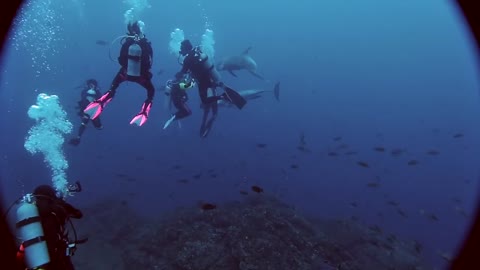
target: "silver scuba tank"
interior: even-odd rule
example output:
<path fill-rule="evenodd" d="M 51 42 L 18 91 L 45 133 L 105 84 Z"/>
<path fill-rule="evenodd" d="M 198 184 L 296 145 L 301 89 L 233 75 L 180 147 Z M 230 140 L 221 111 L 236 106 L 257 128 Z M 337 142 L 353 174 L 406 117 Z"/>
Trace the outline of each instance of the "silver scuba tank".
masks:
<path fill-rule="evenodd" d="M 27 268 L 32 269 L 47 264 L 50 260 L 49 255 L 39 214 L 37 207 L 33 202 L 32 194 L 26 194 L 21 204 L 17 210 L 17 217 L 16 221 L 17 232 L 22 241 L 25 254 L 25 261 Z"/>
<path fill-rule="evenodd" d="M 142 50 L 140 46 L 136 43 L 135 43 L 131 45 L 130 44 L 128 51 L 127 75 L 132 76 L 136 76 L 136 77 L 140 76 L 141 72 L 141 60 Z"/>

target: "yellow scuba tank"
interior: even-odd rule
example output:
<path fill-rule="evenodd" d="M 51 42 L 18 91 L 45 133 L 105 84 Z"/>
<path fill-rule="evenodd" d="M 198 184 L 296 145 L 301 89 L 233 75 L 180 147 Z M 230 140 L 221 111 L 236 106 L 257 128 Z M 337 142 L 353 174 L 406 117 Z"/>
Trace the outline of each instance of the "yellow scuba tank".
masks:
<path fill-rule="evenodd" d="M 26 194 L 16 212 L 16 226 L 18 235 L 22 241 L 25 257 L 25 263 L 28 268 L 37 268 L 50 262 L 50 259 L 39 214 L 37 207 L 34 203 L 32 194 Z"/>
<path fill-rule="evenodd" d="M 136 77 L 140 76 L 141 70 L 141 62 L 142 50 L 139 44 L 135 43 L 134 43 L 129 46 L 128 53 L 128 54 L 127 75 L 132 76 L 136 76 Z"/>

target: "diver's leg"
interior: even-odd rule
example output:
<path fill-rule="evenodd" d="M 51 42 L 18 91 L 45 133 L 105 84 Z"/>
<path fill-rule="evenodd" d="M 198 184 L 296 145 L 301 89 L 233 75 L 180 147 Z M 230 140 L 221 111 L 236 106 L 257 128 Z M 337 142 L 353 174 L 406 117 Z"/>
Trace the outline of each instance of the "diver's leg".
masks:
<path fill-rule="evenodd" d="M 206 104 L 204 104 L 203 107 L 203 115 L 200 130 L 200 136 L 203 137 L 206 130 L 206 125 L 209 113 L 210 107 L 210 105 Z"/>
<path fill-rule="evenodd" d="M 70 139 L 69 144 L 74 145 L 79 145 L 82 136 L 90 119 L 90 117 L 86 114 L 85 113 L 82 117 L 81 125 L 80 125 L 77 136 L 74 138 Z"/>
<path fill-rule="evenodd" d="M 141 85 L 146 89 L 147 93 L 147 98 L 142 105 L 142 107 L 139 113 L 131 120 L 130 124 L 136 124 L 139 126 L 141 126 L 147 121 L 150 109 L 151 109 L 152 103 L 154 97 L 155 91 L 154 87 L 151 81 L 151 73 L 148 73 L 147 77 L 142 78 L 137 82 Z"/>
<path fill-rule="evenodd" d="M 126 80 L 126 76 L 125 71 L 122 67 L 119 71 L 112 82 L 110 89 L 98 99 L 92 102 L 85 108 L 83 112 L 88 115 L 91 119 L 95 119 L 96 118 L 100 115 L 103 110 L 104 106 L 110 102 L 113 98 L 120 83 Z"/>
<path fill-rule="evenodd" d="M 180 119 L 184 118 L 191 115 L 192 113 L 190 109 L 184 100 L 183 99 L 177 102 L 179 103 L 177 104 L 174 103 L 178 110 L 175 115 L 177 120 Z"/>

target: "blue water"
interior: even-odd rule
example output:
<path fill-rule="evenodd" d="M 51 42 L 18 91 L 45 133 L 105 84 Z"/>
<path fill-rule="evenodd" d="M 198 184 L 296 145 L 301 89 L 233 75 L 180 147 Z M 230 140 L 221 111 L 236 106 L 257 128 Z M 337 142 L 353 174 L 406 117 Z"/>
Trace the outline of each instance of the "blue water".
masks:
<path fill-rule="evenodd" d="M 141 128 L 127 124 L 140 108 L 147 93 L 135 83 L 122 83 L 115 98 L 102 113 L 103 131 L 98 131 L 89 125 L 78 148 L 65 144 L 64 152 L 70 166 L 67 172 L 70 181 L 80 180 L 86 190 L 68 200 L 82 208 L 104 198 L 124 198 L 142 215 L 158 216 L 179 206 L 195 205 L 199 201 L 223 202 L 242 199 L 239 190 L 258 185 L 310 216 L 340 218 L 355 216 L 370 224 L 375 224 L 406 239 L 416 239 L 425 246 L 425 260 L 442 268 L 445 264 L 438 251 L 454 254 L 471 220 L 460 215 L 454 208 L 460 207 L 471 216 L 478 191 L 479 135 L 478 68 L 472 40 L 456 7 L 451 4 L 437 1 L 313 1 L 213 1 L 188 0 L 153 2 L 139 14 L 146 25 L 146 34 L 154 48 L 153 82 L 158 89 L 180 69 L 177 59 L 168 52 L 169 34 L 176 28 L 184 29 L 186 37 L 198 44 L 207 26 L 214 31 L 216 57 L 235 55 L 252 46 L 250 53 L 267 81 L 262 81 L 243 71 L 237 72 L 238 78 L 222 72 L 224 82 L 235 89 L 259 88 L 270 90 L 276 81 L 281 81 L 281 101 L 277 102 L 268 92 L 260 99 L 249 102 L 243 110 L 222 109 L 210 135 L 204 140 L 198 136 L 201 118 L 197 90 L 191 90 L 189 103 L 194 115 L 182 121 L 181 129 L 174 123 L 168 130 L 161 130 L 170 113 L 164 106 L 165 96 L 158 90 L 148 122 Z M 74 126 L 73 137 L 80 123 L 74 107 L 81 93 L 75 88 L 91 77 L 98 79 L 102 89 L 107 90 L 118 69 L 118 64 L 109 60 L 109 47 L 96 45 L 95 40 L 111 41 L 126 32 L 123 13 L 132 5 L 112 0 L 50 0 L 30 3 L 42 7 L 24 11 L 29 20 L 17 28 L 32 30 L 19 41 L 18 34 L 12 34 L 2 58 L 0 107 L 3 200 L 8 204 L 40 183 L 50 183 L 51 173 L 40 154 L 30 155 L 23 146 L 28 130 L 34 123 L 27 115 L 28 108 L 34 104 L 39 93 L 56 94 Z M 391 199 L 397 201 L 409 217 L 401 217 L 395 208 L 384 203 Z M 311 153 L 297 151 L 302 132 Z M 440 219 L 434 223 L 419 213 L 422 208 Z M 388 152 L 396 148 L 406 149 L 407 153 L 395 158 Z M 373 190 L 365 185 L 379 178 L 382 186 Z M 114 43 L 111 54 L 114 59 L 118 56 L 119 44 Z M 388 151 L 382 154 L 371 149 L 383 145 Z M 136 180 L 124 181 L 115 174 L 125 174 Z M 189 177 L 189 184 L 179 184 L 176 180 Z M 425 154 L 434 148 L 441 153 L 435 156 Z M 358 166 L 357 161 L 369 162 L 370 168 Z M 420 162 L 415 166 L 406 165 L 412 158 Z M 328 156 L 329 151 L 338 151 L 339 157 Z M 203 173 L 199 180 L 191 179 L 196 173 Z M 266 148 L 257 148 L 256 143 L 267 143 Z M 340 144 L 348 144 L 348 149 L 338 150 Z M 451 197 L 461 198 L 461 203 L 453 203 Z M 343 155 L 347 151 L 357 151 L 357 155 Z M 209 169 L 214 169 L 217 177 L 210 177 Z M 350 206 L 352 201 L 359 203 L 357 209 Z M 33 18 L 39 19 L 41 23 L 31 24 Z M 458 133 L 464 134 L 463 138 L 453 138 Z"/>

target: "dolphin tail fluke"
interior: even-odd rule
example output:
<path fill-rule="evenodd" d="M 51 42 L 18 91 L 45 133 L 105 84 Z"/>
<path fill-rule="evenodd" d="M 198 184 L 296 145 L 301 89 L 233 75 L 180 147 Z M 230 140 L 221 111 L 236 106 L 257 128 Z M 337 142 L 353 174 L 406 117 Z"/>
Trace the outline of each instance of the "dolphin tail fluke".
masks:
<path fill-rule="evenodd" d="M 275 97 L 277 101 L 281 101 L 279 100 L 280 90 L 280 82 L 277 82 L 274 87 L 274 88 L 273 92 Z"/>

